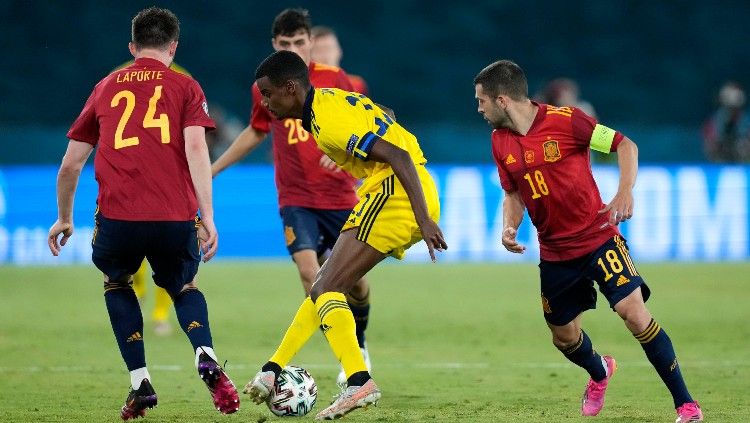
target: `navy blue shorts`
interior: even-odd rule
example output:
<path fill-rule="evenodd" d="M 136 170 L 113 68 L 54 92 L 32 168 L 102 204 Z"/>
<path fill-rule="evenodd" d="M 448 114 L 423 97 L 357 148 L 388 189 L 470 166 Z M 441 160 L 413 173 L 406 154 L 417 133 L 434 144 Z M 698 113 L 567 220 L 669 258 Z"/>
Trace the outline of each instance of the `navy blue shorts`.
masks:
<path fill-rule="evenodd" d="M 154 282 L 173 296 L 179 293 L 185 284 L 193 281 L 197 272 L 200 260 L 200 255 L 197 234 L 198 220 L 169 222 L 170 221 L 125 221 L 106 218 L 98 212 L 95 216 L 95 228 L 92 243 L 93 248 L 92 259 L 97 268 L 113 280 L 123 280 L 136 272 L 145 257 L 152 268 Z"/>
<path fill-rule="evenodd" d="M 545 319 L 549 324 L 561 326 L 570 322 L 583 311 L 595 308 L 597 295 L 594 286 L 594 282 L 598 283 L 600 291 L 608 301 L 611 308 L 639 287 L 641 287 L 644 302 L 650 295 L 650 290 L 638 273 L 628 252 L 626 241 L 618 235 L 607 241 L 592 253 L 579 258 L 563 261 L 541 261 L 539 265 L 540 269 L 542 304 Z"/>
<path fill-rule="evenodd" d="M 326 210 L 295 206 L 288 206 L 280 209 L 287 249 L 290 255 L 301 250 L 315 250 L 319 257 L 334 245 L 344 224 L 351 213 L 351 209 L 341 210 Z"/>

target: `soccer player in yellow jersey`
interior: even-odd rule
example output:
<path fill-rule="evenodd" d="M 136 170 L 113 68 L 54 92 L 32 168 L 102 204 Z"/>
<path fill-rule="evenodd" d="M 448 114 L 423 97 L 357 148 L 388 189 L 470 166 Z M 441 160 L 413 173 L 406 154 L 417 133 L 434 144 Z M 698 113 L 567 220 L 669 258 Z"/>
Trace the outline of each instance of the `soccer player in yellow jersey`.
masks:
<path fill-rule="evenodd" d="M 328 259 L 319 271 L 309 296 L 302 303 L 276 352 L 244 389 L 257 404 L 263 402 L 274 389 L 276 377 L 318 328 L 322 328 L 334 353 L 344 368 L 347 378 L 347 387 L 330 406 L 317 414 L 316 419 L 336 419 L 355 409 L 377 402 L 382 394 L 371 378 L 357 344 L 354 321 L 344 294 L 373 267 L 389 255 L 400 259 L 409 247 L 424 238 L 431 257 L 435 262 L 435 250 L 441 251 L 448 248 L 437 222 L 440 210 L 436 186 L 424 166 L 426 161 L 415 137 L 398 124 L 377 105 L 364 95 L 332 88 L 317 89 L 311 86 L 306 65 L 298 55 L 287 51 L 277 51 L 264 60 L 258 68 L 255 77 L 265 106 L 277 118 L 302 118 L 303 127 L 312 134 L 320 149 L 345 170 L 363 181 L 358 193 L 360 200 L 351 213 Z"/>

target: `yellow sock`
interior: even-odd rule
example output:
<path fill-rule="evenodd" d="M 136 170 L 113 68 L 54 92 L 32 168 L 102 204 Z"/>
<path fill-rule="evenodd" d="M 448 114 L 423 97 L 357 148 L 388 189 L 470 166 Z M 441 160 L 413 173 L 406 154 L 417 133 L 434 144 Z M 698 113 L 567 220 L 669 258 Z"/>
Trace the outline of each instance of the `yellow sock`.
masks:
<path fill-rule="evenodd" d="M 358 345 L 355 330 L 355 321 L 344 294 L 339 292 L 327 292 L 319 296 L 315 304 L 326 337 L 335 355 L 342 365 L 347 378 L 356 372 L 367 371 L 365 363 Z"/>
<path fill-rule="evenodd" d="M 147 269 L 146 260 L 144 260 L 138 270 L 133 276 L 133 282 L 132 287 L 138 299 L 144 298 L 146 291 L 146 279 Z"/>
<path fill-rule="evenodd" d="M 155 303 L 152 315 L 152 319 L 157 322 L 164 321 L 168 320 L 169 316 L 169 312 L 171 307 L 172 301 L 167 291 L 160 287 L 155 287 Z"/>
<path fill-rule="evenodd" d="M 314 304 L 308 295 L 299 308 L 291 324 L 287 330 L 278 348 L 269 361 L 278 364 L 281 368 L 285 367 L 294 356 L 320 326 L 320 321 Z"/>

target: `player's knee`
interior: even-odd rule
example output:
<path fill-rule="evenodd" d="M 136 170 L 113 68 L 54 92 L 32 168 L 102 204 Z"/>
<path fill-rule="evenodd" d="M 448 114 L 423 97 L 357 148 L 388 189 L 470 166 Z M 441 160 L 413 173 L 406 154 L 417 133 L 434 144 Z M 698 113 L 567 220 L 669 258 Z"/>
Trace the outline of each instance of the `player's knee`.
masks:
<path fill-rule="evenodd" d="M 637 304 L 627 307 L 619 307 L 615 310 L 618 314 L 625 322 L 628 327 L 637 331 L 645 330 L 651 319 L 651 314 L 645 307 L 643 304 Z"/>
<path fill-rule="evenodd" d="M 348 292 L 348 296 L 349 296 L 356 300 L 361 300 L 368 296 L 369 292 L 369 285 L 365 277 L 363 277 L 356 282 L 351 288 Z"/>
<path fill-rule="evenodd" d="M 551 328 L 552 332 L 552 341 L 554 345 L 558 348 L 566 348 L 572 346 L 577 343 L 580 337 L 580 331 L 576 328 L 571 325 L 565 325 L 567 326 L 562 326 Z"/>
<path fill-rule="evenodd" d="M 104 288 L 105 292 L 112 289 L 132 289 L 132 275 L 122 275 L 114 279 L 105 274 L 104 277 Z"/>
<path fill-rule="evenodd" d="M 579 338 L 566 335 L 568 334 L 563 335 L 553 334 L 552 338 L 552 342 L 557 348 L 562 349 L 568 348 L 576 344 Z"/>

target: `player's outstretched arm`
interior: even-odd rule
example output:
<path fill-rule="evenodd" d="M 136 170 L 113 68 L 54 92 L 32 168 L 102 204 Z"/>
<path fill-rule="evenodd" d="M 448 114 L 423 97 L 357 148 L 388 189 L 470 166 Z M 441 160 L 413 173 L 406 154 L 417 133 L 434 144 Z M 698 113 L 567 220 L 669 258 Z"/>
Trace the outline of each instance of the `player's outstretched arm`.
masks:
<path fill-rule="evenodd" d="M 237 137 L 227 149 L 211 166 L 212 175 L 215 176 L 226 168 L 242 159 L 259 145 L 265 138 L 267 133 L 258 130 L 248 125 Z"/>
<path fill-rule="evenodd" d="M 52 254 L 58 256 L 61 248 L 73 234 L 73 222 L 72 215 L 74 199 L 77 186 L 81 171 L 85 163 L 93 149 L 93 145 L 91 144 L 71 139 L 68 146 L 58 173 L 57 182 L 57 192 L 58 218 L 50 228 L 48 236 L 48 245 Z M 64 236 L 58 241 L 58 237 L 61 233 Z"/>
<path fill-rule="evenodd" d="M 632 192 L 635 183 L 638 167 L 638 149 L 636 144 L 628 138 L 624 137 L 617 147 L 618 163 L 620 174 L 618 190 L 614 198 L 598 213 L 609 213 L 609 224 L 614 226 L 631 218 L 633 214 L 633 210 L 634 202 Z"/>
<path fill-rule="evenodd" d="M 392 168 L 404 188 L 410 201 L 416 219 L 428 248 L 431 259 L 434 263 L 436 259 L 434 250 L 442 251 L 448 248 L 441 230 L 437 224 L 430 218 L 421 184 L 414 164 L 408 152 L 384 140 L 377 138 L 368 156 L 370 160 L 388 163 Z"/>
<path fill-rule="evenodd" d="M 505 196 L 503 202 L 503 223 L 502 244 L 508 251 L 521 254 L 525 251 L 525 247 L 518 242 L 516 238 L 517 234 L 517 230 L 522 220 L 525 209 L 525 207 L 518 191 L 509 192 L 505 190 Z"/>
<path fill-rule="evenodd" d="M 218 247 L 218 233 L 215 226 L 212 202 L 212 180 L 210 160 L 205 137 L 205 128 L 201 126 L 190 126 L 184 129 L 185 149 L 189 170 L 196 195 L 201 216 L 203 232 L 200 238 L 204 262 L 209 261 L 215 254 Z"/>

